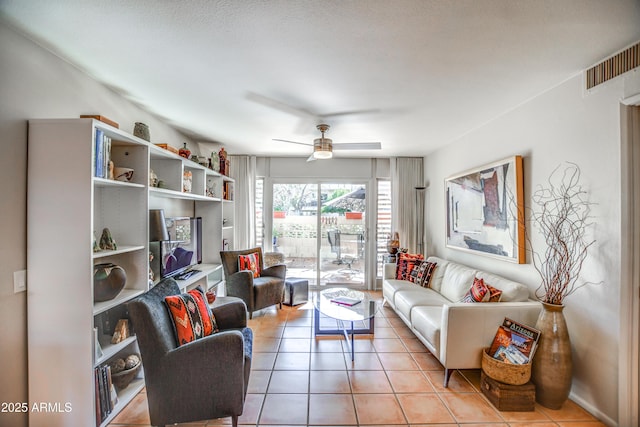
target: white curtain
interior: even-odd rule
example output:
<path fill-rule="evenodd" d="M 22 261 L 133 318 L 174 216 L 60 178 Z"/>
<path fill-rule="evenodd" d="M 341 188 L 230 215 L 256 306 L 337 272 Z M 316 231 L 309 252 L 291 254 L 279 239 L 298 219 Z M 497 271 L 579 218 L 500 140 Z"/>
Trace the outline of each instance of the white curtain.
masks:
<path fill-rule="evenodd" d="M 234 190 L 234 249 L 243 249 L 250 248 L 255 246 L 255 207 L 254 203 L 255 199 L 256 163 L 256 156 L 244 156 L 233 155 L 229 156 L 230 162 L 230 176 L 235 179 Z"/>
<path fill-rule="evenodd" d="M 417 187 L 424 187 L 424 181 L 423 158 L 391 157 L 392 199 L 392 232 L 398 232 L 400 237 L 400 248 L 407 248 L 409 253 L 416 253 L 424 250 L 424 246 L 420 249 L 419 245 L 424 240 L 417 234 L 424 229 L 423 206 L 418 205 L 424 202 L 424 190 L 418 190 Z"/>

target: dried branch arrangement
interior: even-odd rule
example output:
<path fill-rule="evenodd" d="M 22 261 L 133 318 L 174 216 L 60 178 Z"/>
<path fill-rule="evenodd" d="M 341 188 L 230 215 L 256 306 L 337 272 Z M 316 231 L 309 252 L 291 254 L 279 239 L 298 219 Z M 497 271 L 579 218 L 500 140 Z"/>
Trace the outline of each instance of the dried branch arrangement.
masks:
<path fill-rule="evenodd" d="M 596 242 L 587 238 L 587 230 L 591 225 L 590 208 L 593 204 L 587 200 L 587 194 L 580 184 L 581 170 L 576 164 L 568 163 L 564 168 L 558 167 L 552 172 L 547 181 L 547 186 L 539 186 L 532 196 L 531 221 L 545 239 L 546 249 L 543 254 L 534 251 L 529 234 L 527 232 L 527 241 L 532 253 L 533 264 L 543 280 L 536 292 L 536 297 L 543 302 L 561 305 L 565 298 L 587 283 L 577 284 L 588 248 Z"/>

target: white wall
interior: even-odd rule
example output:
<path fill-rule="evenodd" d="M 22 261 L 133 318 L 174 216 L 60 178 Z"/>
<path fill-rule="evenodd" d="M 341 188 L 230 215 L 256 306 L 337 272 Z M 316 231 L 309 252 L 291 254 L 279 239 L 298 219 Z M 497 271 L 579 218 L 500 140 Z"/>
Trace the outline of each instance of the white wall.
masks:
<path fill-rule="evenodd" d="M 603 281 L 603 285 L 583 287 L 565 301 L 565 314 L 569 326 L 574 352 L 574 374 L 572 397 L 611 424 L 616 423 L 618 406 L 618 362 L 620 289 L 621 213 L 620 134 L 619 101 L 637 90 L 640 74 L 631 72 L 587 94 L 583 90 L 582 76 L 577 76 L 552 89 L 425 158 L 425 178 L 429 186 L 427 192 L 427 250 L 430 255 L 436 255 L 490 271 L 526 283 L 533 293 L 539 283 L 539 277 L 531 264 L 519 265 L 445 248 L 445 212 L 444 178 L 457 173 L 517 154 L 524 156 L 525 202 L 528 206 L 533 187 L 543 183 L 554 168 L 564 161 L 576 162 L 582 170 L 582 183 L 589 192 L 591 201 L 597 203 L 592 209 L 595 225 L 593 230 L 596 243 L 583 269 L 583 279 L 596 282 Z M 533 243 L 539 248 L 544 248 L 538 237 Z"/>
<path fill-rule="evenodd" d="M 101 114 L 118 122 L 123 130 L 132 132 L 135 122 L 141 121 L 149 124 L 152 142 L 167 142 L 177 147 L 187 138 L 90 78 L 82 72 L 56 57 L 15 32 L 0 21 L 0 151 L 0 195 L 0 260 L 0 372 L 0 402 L 27 402 L 27 348 L 26 293 L 13 294 L 13 271 L 26 269 L 26 194 L 27 120 L 34 118 L 75 118 L 83 114 Z M 23 426 L 28 424 L 26 414 L 0 413 L 0 425 Z M 50 164 L 51 174 L 64 167 L 66 154 L 60 151 L 58 158 L 52 158 Z M 64 236 L 59 242 L 64 251 Z M 73 296 L 68 303 L 73 306 Z M 47 220 L 45 211 L 42 219 Z"/>

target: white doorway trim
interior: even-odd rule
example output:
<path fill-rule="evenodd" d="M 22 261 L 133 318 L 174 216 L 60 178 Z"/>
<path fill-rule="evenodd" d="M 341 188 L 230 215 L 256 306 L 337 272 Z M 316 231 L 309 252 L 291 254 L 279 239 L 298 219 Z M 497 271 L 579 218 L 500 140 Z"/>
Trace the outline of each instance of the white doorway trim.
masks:
<path fill-rule="evenodd" d="M 621 188 L 622 192 L 621 249 L 620 330 L 618 416 L 618 426 L 639 425 L 640 387 L 640 221 L 640 109 L 640 93 L 621 101 L 620 111 L 621 123 Z"/>

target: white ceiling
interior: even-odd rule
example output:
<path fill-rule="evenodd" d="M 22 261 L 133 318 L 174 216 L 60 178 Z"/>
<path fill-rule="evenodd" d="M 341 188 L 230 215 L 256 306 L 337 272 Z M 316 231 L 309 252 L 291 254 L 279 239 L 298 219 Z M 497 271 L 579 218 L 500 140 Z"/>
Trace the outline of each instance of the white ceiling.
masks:
<path fill-rule="evenodd" d="M 155 0 L 0 0 L 0 14 L 37 41 L 175 127 L 193 134 L 196 140 L 221 142 L 231 154 L 309 155 L 309 147 L 270 141 L 274 138 L 308 142 L 319 135 L 314 126 L 324 120 L 332 126 L 327 135 L 336 143 L 381 141 L 382 151 L 340 152 L 344 156 L 396 156 L 423 155 L 454 140 L 640 39 L 640 0 L 358 0 L 350 1 L 334 0 L 187 0 L 183 1 Z M 356 114 L 316 117 L 336 113 L 360 111 Z"/>

